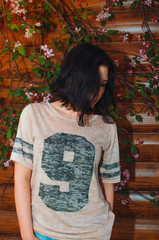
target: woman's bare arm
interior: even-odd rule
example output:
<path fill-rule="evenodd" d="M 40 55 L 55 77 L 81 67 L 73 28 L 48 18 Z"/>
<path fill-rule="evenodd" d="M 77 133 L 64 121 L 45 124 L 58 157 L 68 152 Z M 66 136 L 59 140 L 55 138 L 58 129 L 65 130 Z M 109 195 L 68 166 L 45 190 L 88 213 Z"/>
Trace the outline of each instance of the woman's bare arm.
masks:
<path fill-rule="evenodd" d="M 103 192 L 105 198 L 109 205 L 111 211 L 113 211 L 114 201 L 114 190 L 113 183 L 104 183 L 100 182 Z"/>
<path fill-rule="evenodd" d="M 32 170 L 26 167 L 20 163 L 16 162 L 15 161 L 14 174 L 14 192 L 15 202 L 18 220 L 19 222 L 21 236 L 23 240 L 34 240 L 39 239 L 35 237 L 33 229 L 32 217 L 31 210 L 31 197 L 30 182 L 31 178 Z"/>

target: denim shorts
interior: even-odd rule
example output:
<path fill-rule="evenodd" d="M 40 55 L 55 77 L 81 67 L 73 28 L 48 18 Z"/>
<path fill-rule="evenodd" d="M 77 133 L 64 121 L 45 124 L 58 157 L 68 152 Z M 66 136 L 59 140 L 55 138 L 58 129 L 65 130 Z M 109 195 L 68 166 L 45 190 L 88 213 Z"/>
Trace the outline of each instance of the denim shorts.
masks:
<path fill-rule="evenodd" d="M 40 234 L 35 232 L 36 233 L 34 233 L 37 238 L 41 240 L 56 240 L 58 239 L 51 238 Z"/>

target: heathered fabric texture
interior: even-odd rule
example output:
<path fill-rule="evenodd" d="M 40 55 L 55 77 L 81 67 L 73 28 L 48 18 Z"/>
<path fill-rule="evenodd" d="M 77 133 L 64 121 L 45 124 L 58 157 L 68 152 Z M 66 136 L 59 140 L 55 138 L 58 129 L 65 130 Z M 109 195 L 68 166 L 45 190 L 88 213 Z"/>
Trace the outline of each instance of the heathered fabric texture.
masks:
<path fill-rule="evenodd" d="M 104 197 L 99 182 L 99 178 L 105 183 L 116 183 L 120 181 L 120 170 L 118 140 L 116 127 L 116 123 L 110 124 L 104 123 L 101 116 L 95 115 L 89 120 L 89 124 L 84 127 L 80 127 L 75 119 L 70 119 L 62 115 L 49 103 L 39 102 L 41 103 L 31 103 L 25 107 L 21 113 L 14 146 L 11 155 L 10 159 L 19 162 L 28 168 L 32 169 L 32 173 L 31 184 L 33 225 L 34 231 L 48 237 L 61 240 L 70 239 L 74 239 L 83 240 L 81 239 L 109 240 L 114 222 L 114 213 L 109 210 L 109 206 Z"/>

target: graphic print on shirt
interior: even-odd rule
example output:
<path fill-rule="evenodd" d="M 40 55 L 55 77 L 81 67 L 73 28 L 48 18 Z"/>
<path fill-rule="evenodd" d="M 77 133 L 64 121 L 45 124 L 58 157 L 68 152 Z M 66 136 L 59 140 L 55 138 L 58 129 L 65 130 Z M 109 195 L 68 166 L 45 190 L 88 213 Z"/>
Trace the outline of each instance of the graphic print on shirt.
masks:
<path fill-rule="evenodd" d="M 56 211 L 73 212 L 79 211 L 81 209 L 88 203 L 88 198 L 90 185 L 93 172 L 93 168 L 95 156 L 95 146 L 91 143 L 84 137 L 76 135 L 63 133 L 57 133 L 45 139 L 44 142 L 42 158 L 41 167 L 49 178 L 57 181 L 57 185 L 51 185 L 40 183 L 39 194 L 40 197 L 46 206 L 51 209 Z M 61 191 L 58 181 L 62 182 L 61 181 L 69 184 L 69 188 L 68 191 Z"/>

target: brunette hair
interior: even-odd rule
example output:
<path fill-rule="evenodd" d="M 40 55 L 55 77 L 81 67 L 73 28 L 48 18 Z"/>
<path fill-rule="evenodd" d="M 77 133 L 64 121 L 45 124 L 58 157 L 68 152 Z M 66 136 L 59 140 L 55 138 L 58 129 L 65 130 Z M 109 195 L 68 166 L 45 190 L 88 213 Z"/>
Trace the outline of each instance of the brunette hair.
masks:
<path fill-rule="evenodd" d="M 83 114 L 95 114 L 102 115 L 104 121 L 109 122 L 107 117 L 110 113 L 109 108 L 111 104 L 115 108 L 115 104 L 113 99 L 113 95 L 115 76 L 115 69 L 114 64 L 110 58 L 105 52 L 104 50 L 90 43 L 83 43 L 74 47 L 64 58 L 61 65 L 61 70 L 56 80 L 51 84 L 50 88 L 53 95 L 54 96 L 53 101 L 57 100 L 61 101 L 62 105 L 67 107 L 70 106 L 75 111 L 79 111 L 80 115 L 78 123 L 81 126 L 85 126 L 83 118 Z M 108 69 L 108 81 L 106 85 L 104 93 L 102 97 L 96 104 L 92 109 L 91 103 L 97 99 L 100 89 L 101 85 L 101 81 L 99 73 L 99 66 L 106 66 Z"/>

